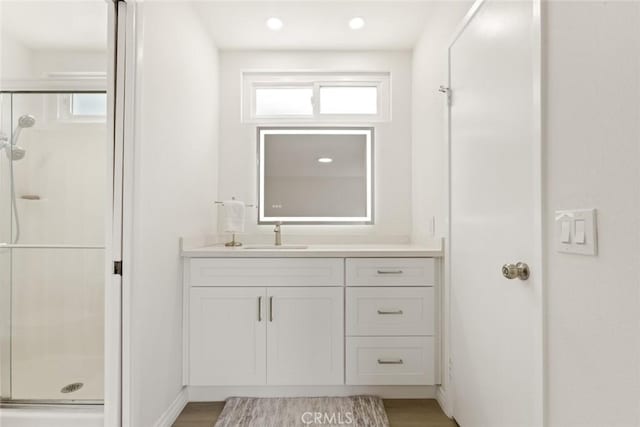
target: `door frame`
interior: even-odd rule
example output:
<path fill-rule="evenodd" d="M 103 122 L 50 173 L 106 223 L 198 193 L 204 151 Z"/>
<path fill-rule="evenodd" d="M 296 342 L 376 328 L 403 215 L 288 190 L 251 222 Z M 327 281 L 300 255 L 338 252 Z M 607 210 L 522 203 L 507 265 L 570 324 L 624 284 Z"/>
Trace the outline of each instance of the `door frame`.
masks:
<path fill-rule="evenodd" d="M 105 354 L 104 371 L 104 427 L 119 427 L 121 420 L 121 386 L 122 380 L 121 357 L 121 276 L 114 274 L 114 261 L 120 258 L 122 242 L 121 225 L 121 194 L 118 184 L 122 166 L 122 159 L 118 154 L 122 143 L 120 126 L 121 120 L 120 94 L 116 91 L 121 75 L 122 60 L 118 38 L 120 33 L 118 0 L 114 0 L 108 3 L 108 55 L 107 88 L 108 105 L 107 114 L 109 146 L 107 154 L 112 173 L 112 179 L 108 186 L 108 208 L 106 212 L 105 253 L 105 327 L 104 350 Z"/>
<path fill-rule="evenodd" d="M 533 55 L 532 62 L 533 88 L 533 143 L 532 158 L 534 173 L 534 186 L 533 190 L 535 211 L 534 256 L 538 271 L 540 285 L 537 297 L 539 309 L 534 334 L 540 345 L 540 350 L 535 357 L 536 363 L 534 376 L 537 380 L 539 416 L 538 426 L 547 426 L 547 403 L 546 394 L 547 374 L 546 341 L 546 306 L 545 295 L 546 271 L 544 262 L 545 258 L 543 242 L 544 218 L 544 200 L 542 196 L 543 174 L 544 170 L 543 157 L 544 150 L 543 139 L 542 106 L 542 33 L 541 0 L 531 0 L 532 9 Z M 450 239 L 452 226 L 451 217 L 451 131 L 452 127 L 451 112 L 452 103 L 455 102 L 455 94 L 452 90 L 451 69 L 451 49 L 484 4 L 491 0 L 476 0 L 454 32 L 446 49 L 447 60 L 446 65 L 447 85 L 445 89 L 446 100 L 445 131 L 446 176 L 445 183 L 446 235 L 444 239 L 444 265 L 443 318 L 450 335 L 445 337 L 443 359 L 448 387 L 439 389 L 438 397 L 445 413 L 455 419 L 455 405 L 453 389 L 455 389 L 455 376 L 450 375 L 456 368 L 452 365 L 451 348 L 452 343 L 450 296 L 451 289 L 454 285 L 451 281 L 451 243 Z"/>
<path fill-rule="evenodd" d="M 106 221 L 105 288 L 105 378 L 104 427 L 128 426 L 130 418 L 130 367 L 129 344 L 130 302 L 129 294 L 131 271 L 130 259 L 131 203 L 131 186 L 127 184 L 131 179 L 134 133 L 134 104 L 136 49 L 136 0 L 109 0 L 109 24 L 108 47 L 109 64 L 107 78 L 109 138 L 113 142 L 107 155 L 113 167 L 113 178 L 108 187 L 109 207 Z M 116 272 L 116 263 L 120 261 L 120 269 Z"/>

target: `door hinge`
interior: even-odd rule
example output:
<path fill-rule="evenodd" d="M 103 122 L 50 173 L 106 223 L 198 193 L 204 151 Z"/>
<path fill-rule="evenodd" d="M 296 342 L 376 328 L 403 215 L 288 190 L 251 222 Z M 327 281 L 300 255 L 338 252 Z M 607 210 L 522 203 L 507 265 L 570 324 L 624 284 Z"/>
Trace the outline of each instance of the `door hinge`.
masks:
<path fill-rule="evenodd" d="M 122 261 L 114 261 L 113 267 L 113 274 L 122 276 Z"/>
<path fill-rule="evenodd" d="M 443 93 L 446 95 L 447 99 L 447 105 L 450 106 L 451 106 L 452 102 L 452 92 L 450 88 L 442 85 L 439 88 L 439 92 Z"/>

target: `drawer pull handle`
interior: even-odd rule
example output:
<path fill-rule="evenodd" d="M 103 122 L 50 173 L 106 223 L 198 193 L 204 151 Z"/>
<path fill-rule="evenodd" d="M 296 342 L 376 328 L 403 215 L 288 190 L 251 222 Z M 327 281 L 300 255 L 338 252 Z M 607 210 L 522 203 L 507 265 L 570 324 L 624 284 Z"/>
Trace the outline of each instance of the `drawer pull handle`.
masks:
<path fill-rule="evenodd" d="M 402 359 L 378 359 L 377 361 L 379 365 L 388 364 L 402 364 L 404 363 Z"/>
<path fill-rule="evenodd" d="M 377 274 L 402 274 L 403 272 L 403 270 L 377 270 Z"/>
<path fill-rule="evenodd" d="M 380 315 L 401 315 L 403 314 L 403 310 L 377 310 L 377 313 Z"/>
<path fill-rule="evenodd" d="M 258 322 L 261 322 L 262 320 L 262 296 L 259 296 L 258 299 Z"/>
<path fill-rule="evenodd" d="M 273 296 L 269 297 L 269 317 L 270 317 L 269 321 L 272 322 L 273 322 Z"/>

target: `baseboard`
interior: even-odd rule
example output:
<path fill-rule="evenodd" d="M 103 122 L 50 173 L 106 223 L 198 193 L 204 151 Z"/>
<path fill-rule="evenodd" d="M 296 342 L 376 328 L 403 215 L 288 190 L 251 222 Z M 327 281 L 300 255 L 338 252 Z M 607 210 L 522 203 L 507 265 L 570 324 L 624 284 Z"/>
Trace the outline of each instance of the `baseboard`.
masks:
<path fill-rule="evenodd" d="M 183 387 L 169 407 L 165 411 L 156 422 L 153 427 L 171 427 L 174 423 L 188 402 L 188 392 L 186 387 Z"/>
<path fill-rule="evenodd" d="M 436 386 L 343 386 L 214 386 L 188 386 L 188 400 L 194 402 L 223 401 L 232 396 L 275 397 L 320 396 L 342 396 L 360 394 L 376 395 L 388 399 L 436 399 Z"/>
<path fill-rule="evenodd" d="M 452 418 L 452 412 L 451 403 L 447 391 L 441 386 L 436 389 L 436 398 L 441 408 L 447 417 Z"/>

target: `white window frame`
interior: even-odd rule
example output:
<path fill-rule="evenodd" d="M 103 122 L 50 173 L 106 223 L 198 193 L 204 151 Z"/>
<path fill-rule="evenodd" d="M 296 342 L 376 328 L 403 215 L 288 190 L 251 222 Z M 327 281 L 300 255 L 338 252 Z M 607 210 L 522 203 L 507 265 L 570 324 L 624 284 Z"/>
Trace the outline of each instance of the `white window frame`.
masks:
<path fill-rule="evenodd" d="M 391 121 L 391 74 L 387 72 L 350 72 L 264 71 L 242 71 L 241 117 L 243 123 L 366 123 Z M 320 88 L 325 86 L 332 87 L 353 87 L 360 86 L 377 88 L 377 114 L 320 114 Z M 307 87 L 313 89 L 312 106 L 313 115 L 282 115 L 256 116 L 256 88 L 294 88 Z"/>

